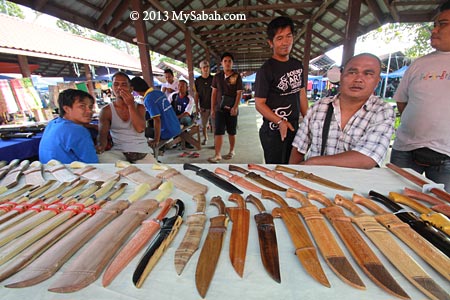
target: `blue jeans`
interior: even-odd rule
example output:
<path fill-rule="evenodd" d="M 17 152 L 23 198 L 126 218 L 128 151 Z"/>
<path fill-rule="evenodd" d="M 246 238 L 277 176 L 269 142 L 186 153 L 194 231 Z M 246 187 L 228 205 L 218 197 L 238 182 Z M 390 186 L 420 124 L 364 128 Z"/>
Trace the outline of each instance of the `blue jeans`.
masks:
<path fill-rule="evenodd" d="M 424 166 L 420 165 L 413 161 L 412 155 L 412 151 L 400 151 L 393 149 L 392 150 L 390 162 L 400 167 L 405 168 L 410 168 L 422 175 L 425 171 L 425 176 L 429 179 L 437 183 L 441 183 L 445 185 L 445 190 L 450 193 L 450 160 L 446 160 L 442 165 L 438 166 Z"/>

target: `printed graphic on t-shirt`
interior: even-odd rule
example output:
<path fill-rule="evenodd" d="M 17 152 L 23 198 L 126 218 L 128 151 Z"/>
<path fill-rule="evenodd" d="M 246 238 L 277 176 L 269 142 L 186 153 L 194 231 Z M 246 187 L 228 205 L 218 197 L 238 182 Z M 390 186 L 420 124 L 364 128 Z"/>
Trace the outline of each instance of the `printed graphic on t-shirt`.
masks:
<path fill-rule="evenodd" d="M 298 70 L 293 70 L 287 73 L 281 77 L 279 83 L 277 84 L 277 88 L 278 88 L 282 91 L 281 96 L 286 95 L 287 95 L 299 92 L 302 84 L 302 74 L 303 70 L 301 69 L 296 69 Z"/>
<path fill-rule="evenodd" d="M 274 113 L 281 118 L 288 118 L 292 113 L 292 105 L 288 105 L 290 106 L 283 107 L 279 107 L 273 110 Z M 270 130 L 278 130 L 279 125 L 273 122 L 269 122 L 269 126 Z"/>
<path fill-rule="evenodd" d="M 420 80 L 450 80 L 450 73 L 444 70 L 441 72 L 432 71 L 421 73 Z"/>

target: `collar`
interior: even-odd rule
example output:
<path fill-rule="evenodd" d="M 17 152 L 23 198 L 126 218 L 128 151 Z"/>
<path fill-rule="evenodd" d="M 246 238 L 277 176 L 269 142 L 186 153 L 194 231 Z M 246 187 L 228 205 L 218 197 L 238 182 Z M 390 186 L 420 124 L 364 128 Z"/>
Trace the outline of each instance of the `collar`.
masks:
<path fill-rule="evenodd" d="M 148 96 L 147 95 L 147 94 L 151 93 L 154 89 L 155 88 L 151 87 L 145 92 L 144 97 Z"/>

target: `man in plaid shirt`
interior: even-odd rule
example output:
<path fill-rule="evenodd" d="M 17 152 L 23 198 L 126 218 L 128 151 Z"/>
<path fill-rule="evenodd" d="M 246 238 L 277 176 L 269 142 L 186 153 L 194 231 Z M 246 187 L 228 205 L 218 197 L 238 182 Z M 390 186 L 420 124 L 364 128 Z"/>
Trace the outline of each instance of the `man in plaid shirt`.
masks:
<path fill-rule="evenodd" d="M 293 164 L 326 165 L 345 167 L 369 169 L 381 164 L 389 147 L 391 136 L 394 130 L 395 113 L 392 106 L 372 94 L 380 80 L 381 64 L 379 58 L 371 54 L 364 53 L 352 57 L 344 66 L 340 79 L 340 93 L 333 97 L 324 98 L 314 104 L 309 110 L 304 120 L 300 125 L 293 142 L 293 149 L 288 163 Z M 324 121 L 329 105 L 333 106 L 334 111 L 331 117 L 328 138 L 323 155 L 321 155 Z"/>

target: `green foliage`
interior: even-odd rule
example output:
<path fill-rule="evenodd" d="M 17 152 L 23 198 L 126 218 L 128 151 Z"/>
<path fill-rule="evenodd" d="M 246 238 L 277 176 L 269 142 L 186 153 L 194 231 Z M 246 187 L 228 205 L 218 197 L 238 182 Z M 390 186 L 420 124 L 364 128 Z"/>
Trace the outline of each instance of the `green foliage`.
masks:
<path fill-rule="evenodd" d="M 78 25 L 70 23 L 60 19 L 58 19 L 56 23 L 57 26 L 61 29 L 67 32 L 69 32 L 76 35 L 84 36 L 84 35 L 87 31 L 87 29 Z"/>
<path fill-rule="evenodd" d="M 0 1 L 0 13 L 7 14 L 7 15 L 17 17 L 23 19 L 25 18 L 25 16 L 22 10 L 17 4 L 7 1 Z"/>
<path fill-rule="evenodd" d="M 397 41 L 407 44 L 412 43 L 413 45 L 404 51 L 407 57 L 416 58 L 425 55 L 432 51 L 429 41 L 430 41 L 432 23 L 388 23 L 372 31 L 361 37 L 360 36 L 361 41 L 372 40 L 381 40 L 388 46 L 390 42 Z"/>

